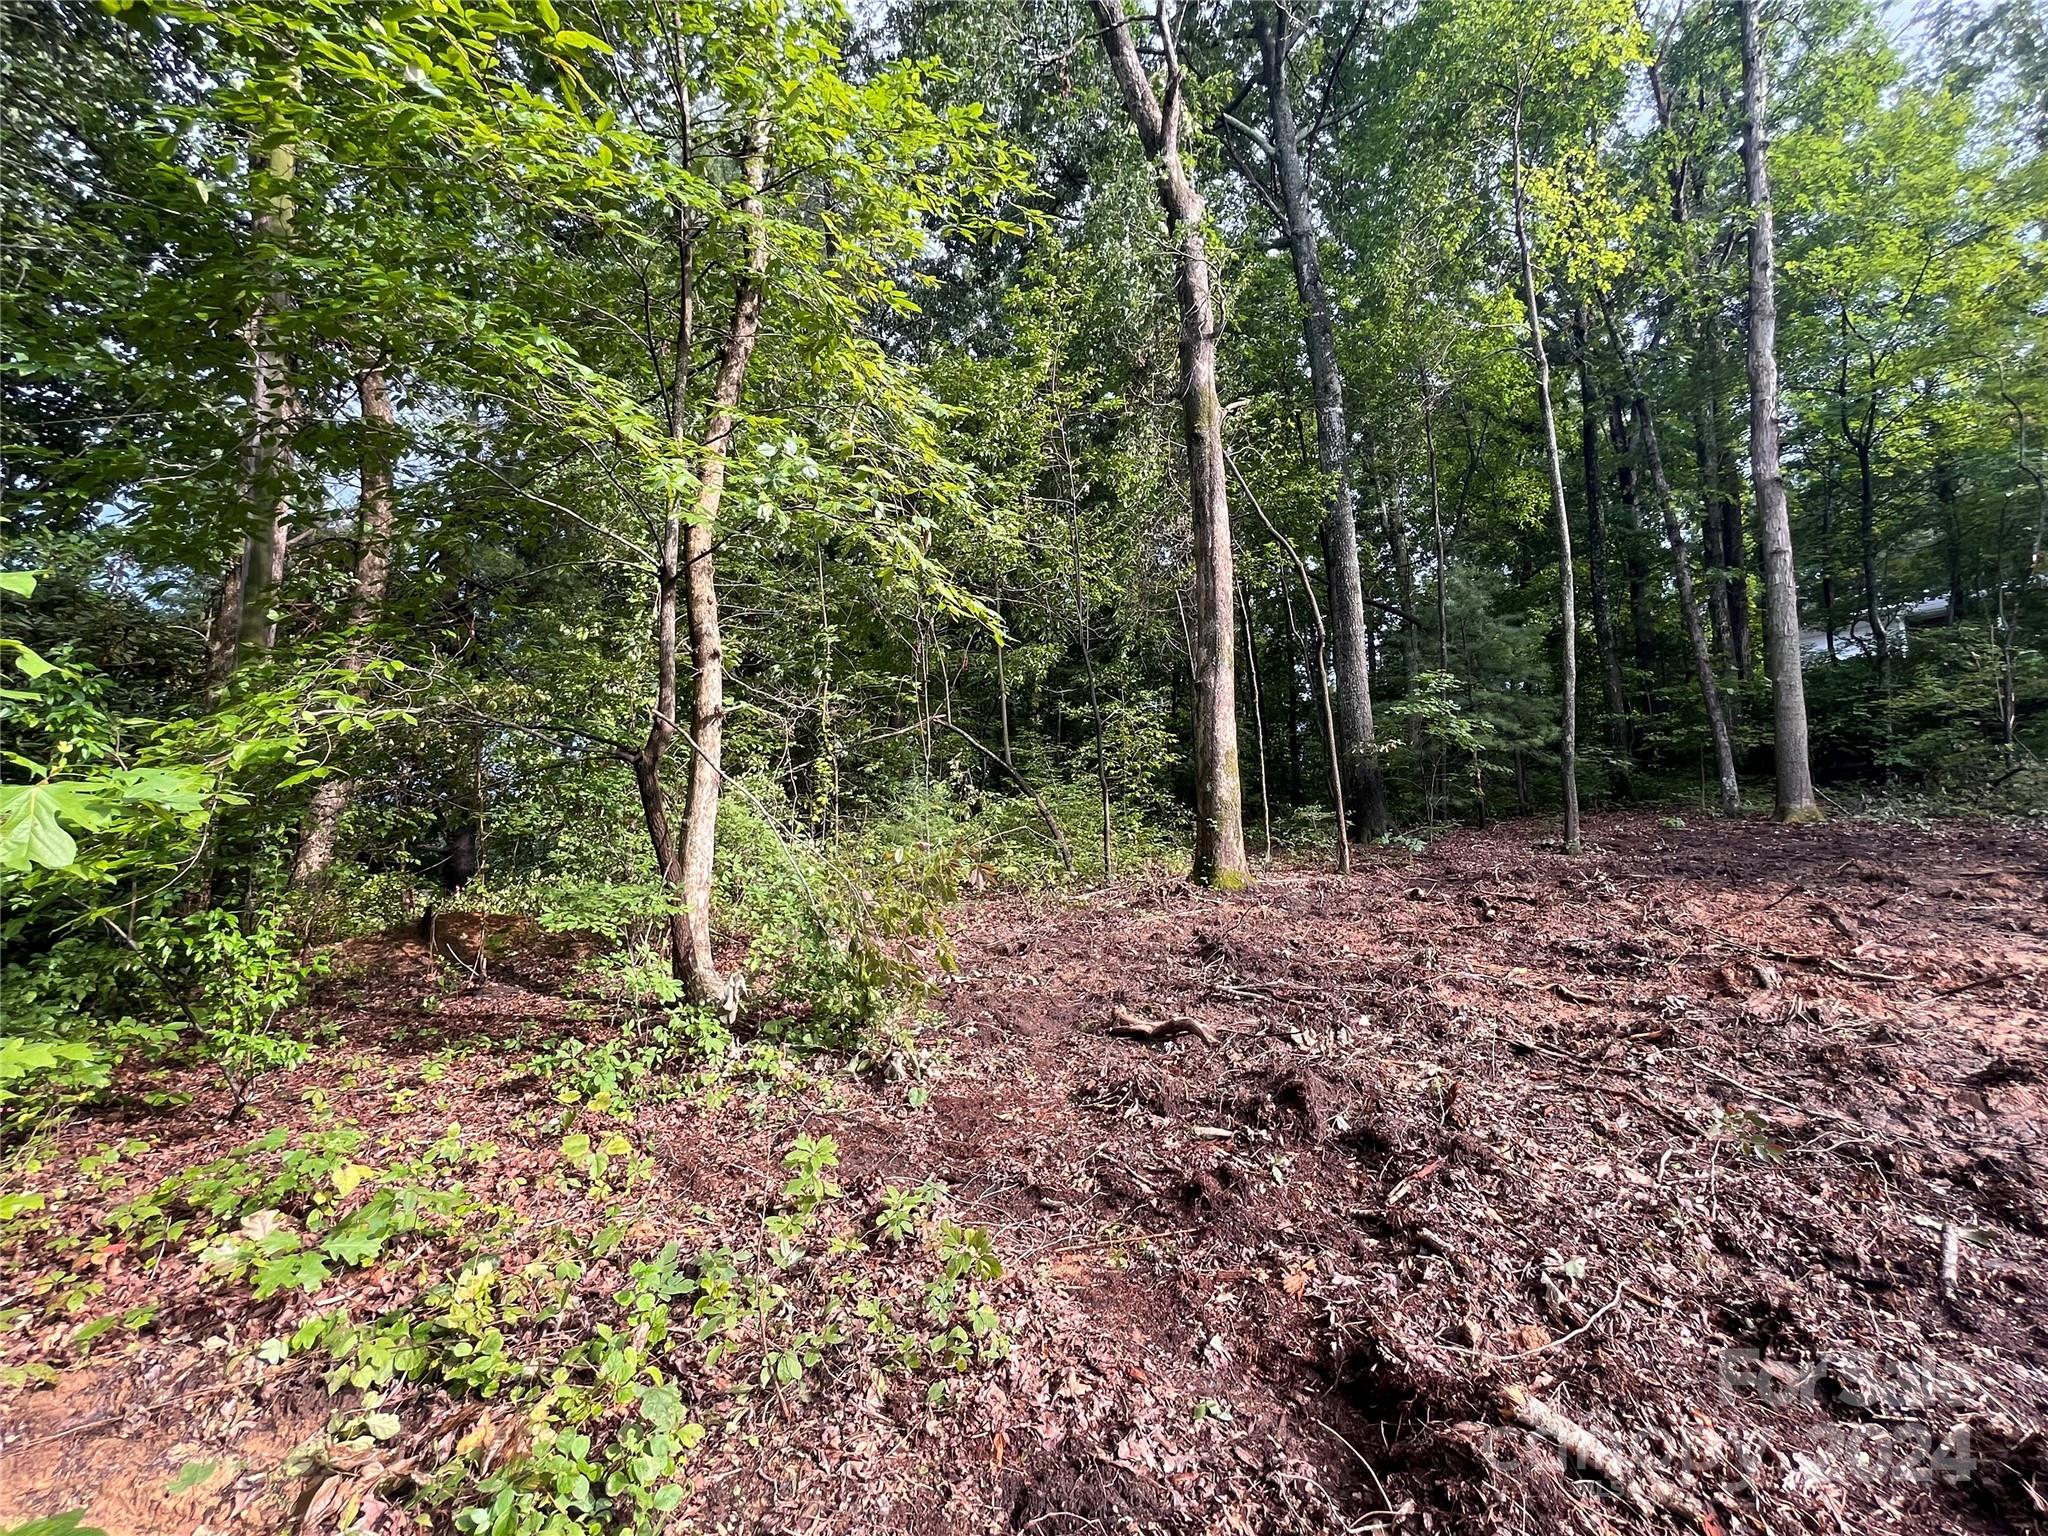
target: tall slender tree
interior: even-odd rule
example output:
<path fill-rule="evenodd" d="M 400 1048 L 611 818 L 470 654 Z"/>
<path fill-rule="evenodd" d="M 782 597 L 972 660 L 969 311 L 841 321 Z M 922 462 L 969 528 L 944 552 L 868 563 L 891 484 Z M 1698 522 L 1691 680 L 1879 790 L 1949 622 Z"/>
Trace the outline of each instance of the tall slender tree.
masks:
<path fill-rule="evenodd" d="M 1749 215 L 1748 366 L 1750 389 L 1750 456 L 1763 562 L 1766 658 L 1773 689 L 1777 817 L 1794 824 L 1822 819 L 1811 778 L 1795 562 L 1785 484 L 1780 458 L 1774 232 L 1768 162 L 1767 62 L 1758 0 L 1741 0 L 1744 123 L 1743 154 Z"/>
<path fill-rule="evenodd" d="M 1388 829 L 1388 808 L 1376 744 L 1362 575 L 1350 459 L 1350 441 L 1333 308 L 1319 252 L 1319 223 L 1303 155 L 1303 125 L 1298 121 L 1287 64 L 1303 37 L 1305 26 L 1281 0 L 1257 11 L 1254 28 L 1259 54 L 1258 81 L 1267 103 L 1267 129 L 1262 132 L 1226 112 L 1223 127 L 1249 144 L 1265 163 L 1264 170 L 1238 155 L 1239 168 L 1279 226 L 1289 252 L 1298 296 L 1316 428 L 1317 465 L 1328 486 L 1328 504 L 1320 529 L 1336 685 L 1335 696 L 1345 801 L 1360 831 L 1377 837 Z"/>
<path fill-rule="evenodd" d="M 251 154 L 251 174 L 259 204 L 253 227 L 262 263 L 272 278 L 244 328 L 250 359 L 250 427 L 243 460 L 248 519 L 239 570 L 229 577 L 219 610 L 225 622 L 232 598 L 233 635 L 216 634 L 214 648 L 216 687 L 241 663 L 271 648 L 277 635 L 273 606 L 284 580 L 291 530 L 291 496 L 296 457 L 293 439 L 300 406 L 284 349 L 279 340 L 279 321 L 289 299 L 279 274 L 295 216 L 291 187 L 296 168 L 296 148 L 288 137 L 279 136 L 276 142 Z M 287 71 L 295 85 L 297 71 Z"/>
<path fill-rule="evenodd" d="M 1193 876 L 1222 889 L 1246 886 L 1251 878 L 1243 831 L 1235 697 L 1233 552 L 1216 366 L 1219 313 L 1212 285 L 1207 209 L 1186 161 L 1189 78 L 1167 6 L 1159 6 L 1154 30 L 1166 63 L 1162 87 L 1156 93 L 1139 54 L 1122 0 L 1091 0 L 1100 41 L 1127 113 L 1155 170 L 1157 190 L 1174 240 L 1179 317 L 1179 387 L 1193 511 L 1194 581 L 1193 673 L 1196 837 Z"/>
<path fill-rule="evenodd" d="M 1512 222 L 1537 390 L 1537 403 L 1559 559 L 1561 656 L 1560 759 L 1563 805 L 1563 845 L 1568 852 L 1578 852 L 1580 814 L 1576 756 L 1577 734 L 1577 615 L 1571 532 L 1552 397 L 1550 364 L 1543 334 L 1543 317 L 1535 274 L 1535 261 L 1530 231 L 1523 133 L 1525 96 L 1519 88 L 1512 109 Z"/>
<path fill-rule="evenodd" d="M 388 590 L 393 563 L 396 504 L 393 466 L 397 448 L 396 425 L 388 379 L 382 365 L 369 362 L 357 371 L 359 426 L 361 432 L 356 560 L 348 620 L 359 638 L 379 616 Z M 353 793 L 350 778 L 336 773 L 317 784 L 294 859 L 292 882 L 298 886 L 314 885 L 326 875 L 337 853 L 342 819 Z M 343 657 L 343 668 L 357 671 L 367 663 L 371 653 L 359 639 Z"/>
<path fill-rule="evenodd" d="M 1580 443 L 1583 478 L 1589 587 L 1592 601 L 1595 639 L 1618 774 L 1625 794 L 1629 778 L 1629 714 L 1615 634 L 1609 587 L 1607 521 L 1602 500 L 1599 449 L 1601 408 L 1588 341 L 1588 307 L 1581 301 L 1574 312 L 1573 333 L 1580 397 Z"/>

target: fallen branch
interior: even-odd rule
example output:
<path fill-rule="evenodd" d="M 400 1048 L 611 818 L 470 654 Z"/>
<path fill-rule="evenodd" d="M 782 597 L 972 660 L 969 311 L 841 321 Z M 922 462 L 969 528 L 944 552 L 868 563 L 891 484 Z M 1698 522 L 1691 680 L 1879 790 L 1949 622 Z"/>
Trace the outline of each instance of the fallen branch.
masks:
<path fill-rule="evenodd" d="M 1102 1032 L 1108 1035 L 1150 1042 L 1158 1042 L 1192 1034 L 1202 1039 L 1205 1044 L 1215 1046 L 1220 1038 L 1212 1027 L 1189 1016 L 1180 1015 L 1158 1020 L 1148 1020 L 1118 1005 L 1112 1009 L 1111 1022 Z"/>
<path fill-rule="evenodd" d="M 1553 983 L 1553 990 L 1563 999 L 1582 1004 L 1597 1005 L 1616 1001 L 1612 998 L 1601 997 L 1576 991 L 1562 982 Z"/>
<path fill-rule="evenodd" d="M 1853 1129 L 1861 1129 L 1861 1122 L 1853 1116 L 1818 1105 L 1802 1105 L 1763 1090 L 1703 1063 L 1698 1063 L 1697 1070 L 1753 1098 L 1779 1106 L 1807 1119 L 1822 1118 Z"/>
<path fill-rule="evenodd" d="M 2000 986 L 2014 978 L 2008 973 L 1992 973 L 1960 984 L 1938 989 L 1935 995 L 1943 997 L 1952 997 L 1981 987 Z"/>
<path fill-rule="evenodd" d="M 1887 982 L 1911 981 L 1917 979 L 1912 973 L 1893 973 L 1869 971 L 1853 968 L 1829 956 L 1825 963 L 1826 967 L 1842 975 L 1860 979 Z"/>
<path fill-rule="evenodd" d="M 1500 1387 L 1496 1404 L 1505 1419 L 1552 1439 L 1572 1462 L 1589 1468 L 1622 1493 L 1647 1516 L 1658 1509 L 1676 1513 L 1704 1527 L 1708 1522 L 1705 1510 L 1684 1491 L 1664 1477 L 1640 1467 L 1602 1439 L 1513 1383 Z"/>

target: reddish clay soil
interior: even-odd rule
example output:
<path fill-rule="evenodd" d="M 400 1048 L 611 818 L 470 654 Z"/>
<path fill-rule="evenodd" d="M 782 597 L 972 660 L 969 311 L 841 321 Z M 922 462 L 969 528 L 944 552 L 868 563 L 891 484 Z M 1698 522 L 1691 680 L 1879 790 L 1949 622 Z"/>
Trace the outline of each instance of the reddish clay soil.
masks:
<path fill-rule="evenodd" d="M 661 1170 L 635 1233 L 702 1243 L 758 1216 L 793 1134 L 834 1135 L 850 1194 L 942 1178 L 954 1217 L 989 1229 L 1008 1268 L 997 1294 L 1016 1348 L 933 1413 L 921 1391 L 818 1391 L 760 1405 L 751 1433 L 706 1441 L 674 1529 L 764 1532 L 1608 1532 L 1925 1533 L 2048 1530 L 2048 828 L 1848 822 L 1812 828 L 1597 817 L 1581 857 L 1535 846 L 1530 823 L 1454 834 L 1419 855 L 1373 854 L 1353 877 L 1279 868 L 1230 898 L 1164 878 L 1081 894 L 975 899 L 955 914 L 960 974 L 943 988 L 923 1094 L 878 1072 L 722 1106 L 651 1104 L 626 1127 Z M 164 1303 L 154 1331 L 41 1389 L 0 1392 L 0 1517 L 85 1505 L 110 1532 L 274 1530 L 304 1496 L 278 1464 L 334 1407 L 306 1372 L 222 1362 L 292 1322 L 303 1300 L 238 1313 L 190 1275 L 115 1263 L 107 1288 Z M 421 1083 L 420 1138 L 457 1117 L 513 1170 L 549 1155 L 561 1128 L 549 1091 L 506 1047 L 578 1028 L 558 993 L 562 965 L 504 966 L 424 1019 L 429 957 L 391 940 L 356 998 L 329 1001 L 349 1043 L 407 1079 L 451 1041 L 488 1040 L 496 1050 Z M 246 1139 L 204 1095 L 171 1119 L 67 1126 L 59 1151 L 134 1133 L 152 1142 L 137 1177 L 157 1176 Z M 388 1100 L 325 1060 L 266 1088 L 257 1117 L 286 1121 L 310 1089 L 366 1118 Z M 7 1360 L 62 1359 L 61 1329 L 38 1317 L 5 1340 Z M 165 1484 L 202 1452 L 225 1463 L 207 1487 L 169 1499 Z M 1111 1031 L 1164 1024 L 1157 1041 Z"/>

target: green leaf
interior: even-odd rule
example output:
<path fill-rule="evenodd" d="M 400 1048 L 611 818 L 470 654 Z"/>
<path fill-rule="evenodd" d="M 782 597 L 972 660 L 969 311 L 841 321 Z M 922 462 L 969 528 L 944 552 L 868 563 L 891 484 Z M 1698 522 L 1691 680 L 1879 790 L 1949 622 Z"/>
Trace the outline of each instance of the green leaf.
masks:
<path fill-rule="evenodd" d="M 19 874 L 38 864 L 49 869 L 65 869 L 75 862 L 78 852 L 76 841 L 60 825 L 51 793 L 44 785 L 0 786 L 0 870 Z"/>
<path fill-rule="evenodd" d="M 218 1468 L 219 1463 L 208 1461 L 191 1461 L 184 1464 L 177 1476 L 166 1488 L 167 1496 L 176 1496 L 199 1487 L 211 1480 Z"/>
<path fill-rule="evenodd" d="M 37 586 L 37 579 L 34 574 L 25 572 L 0 571 L 0 592 L 23 597 L 32 596 Z"/>
<path fill-rule="evenodd" d="M 373 1261 L 382 1249 L 384 1239 L 370 1232 L 350 1230 L 333 1234 L 322 1245 L 322 1251 L 337 1262 L 358 1269 Z"/>
<path fill-rule="evenodd" d="M 81 1523 L 86 1512 L 82 1510 L 74 1510 L 7 1529 L 0 1536 L 106 1536 L 105 1532 L 96 1527 L 85 1526 Z"/>
<path fill-rule="evenodd" d="M 266 1300 L 281 1290 L 293 1288 L 310 1291 L 317 1288 L 328 1277 L 329 1269 L 324 1257 L 318 1251 L 300 1251 L 286 1254 L 269 1260 L 256 1268 L 253 1278 L 255 1300 Z"/>

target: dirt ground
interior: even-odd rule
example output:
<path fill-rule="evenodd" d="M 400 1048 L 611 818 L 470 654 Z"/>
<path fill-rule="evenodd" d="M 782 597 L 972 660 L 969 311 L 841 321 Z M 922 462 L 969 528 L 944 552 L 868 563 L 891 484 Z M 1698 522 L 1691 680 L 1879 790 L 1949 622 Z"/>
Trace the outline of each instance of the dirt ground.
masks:
<path fill-rule="evenodd" d="M 1353 877 L 1281 868 L 1229 898 L 1165 877 L 1086 893 L 971 899 L 954 916 L 960 973 L 941 989 L 922 1076 L 823 1074 L 768 1095 L 641 1105 L 624 1129 L 658 1169 L 634 1232 L 696 1243 L 758 1216 L 792 1135 L 834 1136 L 850 1196 L 940 1178 L 953 1219 L 987 1229 L 1007 1271 L 993 1291 L 1014 1348 L 931 1407 L 921 1387 L 861 1390 L 850 1379 L 763 1400 L 697 1451 L 673 1530 L 741 1532 L 1704 1532 L 1934 1533 L 2048 1528 L 2048 826 L 1847 822 L 1800 830 L 1635 814 L 1591 819 L 1586 853 L 1567 859 L 1528 822 L 1448 835 L 1423 853 L 1373 852 Z M 155 1301 L 152 1325 L 76 1364 L 76 1321 L 22 1302 L 70 1260 L 15 1243 L 0 1266 L 9 1322 L 0 1360 L 58 1366 L 56 1380 L 0 1389 L 0 1520 L 81 1507 L 112 1534 L 333 1528 L 289 1455 L 335 1411 L 315 1375 L 250 1353 L 322 1297 L 236 1303 L 189 1266 L 103 1257 L 104 1307 Z M 555 1145 L 559 1107 L 517 1052 L 578 1024 L 555 967 L 503 965 L 422 1018 L 432 959 L 394 941 L 329 1009 L 346 1043 L 263 1089 L 254 1118 L 287 1124 L 308 1103 L 391 1119 L 390 1082 L 414 1085 L 422 1137 L 455 1118 L 513 1169 Z M 137 1184 L 247 1139 L 204 1091 L 183 1108 L 72 1122 L 28 1186 L 54 1189 L 81 1151 L 134 1135 Z M 354 1530 L 410 1529 L 368 1478 Z M 403 1280 L 373 1270 L 341 1287 L 357 1299 Z M 193 1463 L 213 1467 L 199 1487 L 168 1491 Z"/>

